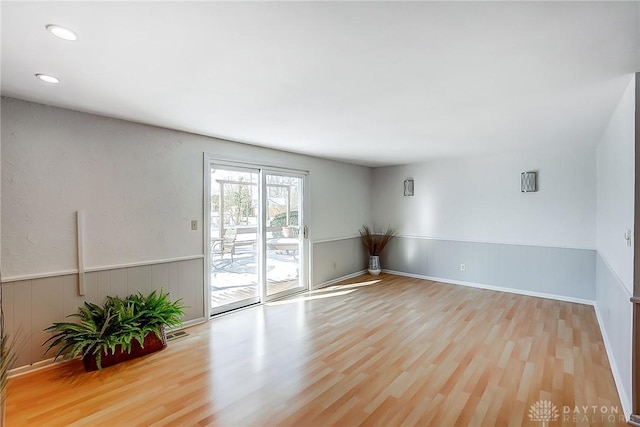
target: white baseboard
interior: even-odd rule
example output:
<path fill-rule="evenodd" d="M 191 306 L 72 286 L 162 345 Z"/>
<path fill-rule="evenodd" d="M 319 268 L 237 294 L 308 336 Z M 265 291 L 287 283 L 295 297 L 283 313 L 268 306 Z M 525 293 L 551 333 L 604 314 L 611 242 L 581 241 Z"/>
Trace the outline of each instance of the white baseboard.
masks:
<path fill-rule="evenodd" d="M 594 306 L 596 301 L 591 300 L 566 296 L 518 289 L 482 284 L 471 282 L 460 281 L 451 279 L 420 275 L 384 269 L 382 271 L 386 273 L 403 276 L 439 282 L 456 285 L 496 291 L 521 295 L 537 297 L 562 301 L 567 302 L 576 303 Z"/>
<path fill-rule="evenodd" d="M 627 420 L 629 420 L 632 413 L 632 408 L 631 401 L 624 391 L 623 382 L 616 363 L 613 352 L 600 311 L 596 303 L 594 306 L 596 316 L 603 339 L 609 362 L 614 378 L 615 383 L 622 406 L 623 411 Z"/>
<path fill-rule="evenodd" d="M 346 280 L 362 275 L 368 271 L 364 269 L 354 273 L 337 278 L 326 282 L 313 286 L 311 290 L 314 290 L 329 286 L 340 282 Z"/>
<path fill-rule="evenodd" d="M 53 366 L 68 362 L 68 360 L 62 360 L 54 361 L 54 358 L 50 358 L 45 360 L 34 363 L 30 365 L 25 365 L 20 367 L 14 368 L 9 371 L 9 378 L 17 377 L 25 374 L 39 371 L 50 368 Z"/>
<path fill-rule="evenodd" d="M 194 319 L 190 320 L 189 320 L 182 323 L 183 324 L 177 327 L 171 328 L 168 330 L 175 331 L 180 330 L 189 327 L 204 323 L 208 321 L 208 318 L 202 317 Z"/>

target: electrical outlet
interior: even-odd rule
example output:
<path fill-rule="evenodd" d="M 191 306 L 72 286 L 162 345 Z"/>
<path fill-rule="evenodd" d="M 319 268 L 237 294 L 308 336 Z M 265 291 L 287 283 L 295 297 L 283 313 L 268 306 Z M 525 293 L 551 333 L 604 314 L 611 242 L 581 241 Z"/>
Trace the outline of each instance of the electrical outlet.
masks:
<path fill-rule="evenodd" d="M 191 223 L 191 230 L 197 230 L 198 228 L 198 221 L 196 220 L 192 220 Z"/>
<path fill-rule="evenodd" d="M 462 272 L 466 271 L 466 267 L 465 264 L 460 264 L 460 271 Z"/>

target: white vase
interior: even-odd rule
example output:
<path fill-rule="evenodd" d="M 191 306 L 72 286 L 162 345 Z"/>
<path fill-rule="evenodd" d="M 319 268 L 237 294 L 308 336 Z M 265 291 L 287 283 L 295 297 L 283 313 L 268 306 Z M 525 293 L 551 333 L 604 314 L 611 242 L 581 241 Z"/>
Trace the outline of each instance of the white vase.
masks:
<path fill-rule="evenodd" d="M 282 227 L 282 233 L 284 238 L 289 238 L 293 237 L 293 227 L 289 226 L 285 226 L 287 227 Z"/>
<path fill-rule="evenodd" d="M 368 270 L 369 274 L 375 276 L 379 275 L 381 271 L 380 266 L 379 256 L 369 256 L 369 265 Z"/>

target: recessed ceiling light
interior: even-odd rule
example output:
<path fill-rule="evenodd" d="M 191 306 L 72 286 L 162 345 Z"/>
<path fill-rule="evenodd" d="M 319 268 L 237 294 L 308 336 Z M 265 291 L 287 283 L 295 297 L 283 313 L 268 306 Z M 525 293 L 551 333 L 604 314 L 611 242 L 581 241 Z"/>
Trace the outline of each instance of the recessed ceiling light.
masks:
<path fill-rule="evenodd" d="M 42 74 L 36 74 L 35 76 L 39 79 L 45 82 L 54 84 L 58 84 L 60 81 L 58 78 L 50 75 Z"/>
<path fill-rule="evenodd" d="M 62 39 L 70 41 L 74 41 L 78 38 L 75 33 L 67 28 L 56 25 L 51 24 L 46 26 L 46 29 L 54 35 Z"/>

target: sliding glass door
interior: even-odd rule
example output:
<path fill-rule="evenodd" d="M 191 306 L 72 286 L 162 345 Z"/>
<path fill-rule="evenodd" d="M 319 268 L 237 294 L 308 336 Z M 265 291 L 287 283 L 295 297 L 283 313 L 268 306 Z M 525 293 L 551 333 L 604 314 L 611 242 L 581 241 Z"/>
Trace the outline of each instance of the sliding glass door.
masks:
<path fill-rule="evenodd" d="M 305 241 L 306 233 L 304 222 L 305 178 L 304 173 L 209 161 L 205 163 L 208 170 L 208 246 L 209 284 L 211 315 L 272 299 L 307 289 L 307 257 Z"/>
<path fill-rule="evenodd" d="M 266 216 L 267 220 L 266 261 L 266 298 L 270 298 L 275 296 L 300 290 L 305 286 L 300 273 L 303 269 L 302 259 L 304 232 L 303 211 L 303 177 L 289 174 L 269 172 L 265 174 L 266 184 Z"/>
<path fill-rule="evenodd" d="M 258 225 L 259 185 L 260 173 L 258 169 L 221 167 L 213 165 L 210 169 L 210 227 L 209 248 L 211 313 L 214 314 L 260 302 L 259 246 L 257 237 Z"/>

